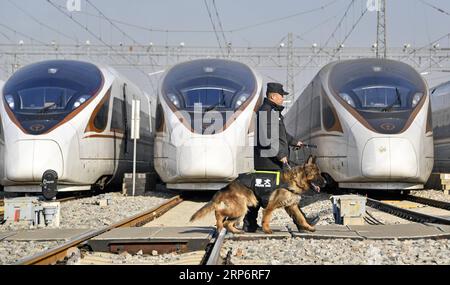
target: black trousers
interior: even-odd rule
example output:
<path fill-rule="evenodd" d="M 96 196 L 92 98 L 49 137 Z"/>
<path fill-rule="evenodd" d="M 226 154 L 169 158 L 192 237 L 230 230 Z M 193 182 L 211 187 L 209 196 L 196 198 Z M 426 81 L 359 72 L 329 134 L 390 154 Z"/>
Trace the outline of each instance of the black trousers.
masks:
<path fill-rule="evenodd" d="M 243 222 L 243 227 L 244 231 L 253 232 L 255 232 L 256 231 L 258 226 L 257 223 L 258 212 L 259 212 L 260 207 L 259 205 L 255 207 L 249 207 L 246 215 Z"/>

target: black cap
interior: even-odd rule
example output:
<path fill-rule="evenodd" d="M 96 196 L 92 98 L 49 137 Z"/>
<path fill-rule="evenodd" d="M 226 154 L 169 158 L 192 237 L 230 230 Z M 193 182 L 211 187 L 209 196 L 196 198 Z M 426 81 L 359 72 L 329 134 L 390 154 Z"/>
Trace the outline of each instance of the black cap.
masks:
<path fill-rule="evenodd" d="M 283 96 L 288 95 L 289 93 L 283 90 L 283 85 L 279 83 L 268 83 L 267 86 L 267 94 L 270 93 L 278 93 Z"/>

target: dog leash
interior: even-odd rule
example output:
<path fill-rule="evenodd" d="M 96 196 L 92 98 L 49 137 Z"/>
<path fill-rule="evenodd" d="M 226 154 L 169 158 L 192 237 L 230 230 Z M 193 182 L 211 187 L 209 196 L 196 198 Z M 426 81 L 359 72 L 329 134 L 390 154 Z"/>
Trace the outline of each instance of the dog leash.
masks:
<path fill-rule="evenodd" d="M 298 150 L 303 148 L 310 149 L 317 149 L 318 147 L 317 145 L 309 144 L 304 144 L 301 146 L 296 146 L 295 145 L 294 150 Z"/>
<path fill-rule="evenodd" d="M 289 164 L 288 162 L 287 162 L 282 165 L 288 169 L 288 170 L 292 170 L 292 168 Z"/>

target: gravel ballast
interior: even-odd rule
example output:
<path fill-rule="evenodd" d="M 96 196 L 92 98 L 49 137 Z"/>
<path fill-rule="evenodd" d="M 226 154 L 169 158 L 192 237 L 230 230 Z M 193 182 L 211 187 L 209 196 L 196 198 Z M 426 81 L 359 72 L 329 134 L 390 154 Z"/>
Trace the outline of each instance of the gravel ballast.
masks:
<path fill-rule="evenodd" d="M 331 239 L 321 240 L 293 238 L 279 240 L 235 241 L 227 240 L 222 251 L 222 255 L 226 254 L 230 249 L 232 251 L 231 258 L 231 264 L 255 264 L 278 265 L 292 265 L 296 264 L 313 265 L 367 265 L 378 264 L 393 265 L 412 264 L 416 265 L 425 264 L 450 264 L 450 240 L 446 239 L 438 240 L 425 239 L 417 240 L 407 240 L 403 241 L 395 240 L 367 240 L 361 241 L 345 239 Z"/>
<path fill-rule="evenodd" d="M 112 193 L 74 200 L 61 203 L 60 229 L 96 229 L 108 226 L 123 219 L 153 208 L 163 203 L 175 195 L 175 194 L 167 192 L 149 192 L 144 196 L 128 197 L 124 196 L 120 193 Z M 0 264 L 11 264 L 22 258 L 44 251 L 65 242 L 63 241 L 42 242 L 30 241 L 0 241 Z M 0 232 L 6 232 L 18 230 L 32 230 L 40 228 L 23 222 L 16 223 L 7 222 L 0 226 Z M 106 206 L 100 206 L 98 202 L 106 197 L 110 197 L 110 203 Z"/>
<path fill-rule="evenodd" d="M 174 196 L 174 193 L 164 192 L 150 192 L 143 196 L 124 196 L 120 193 L 111 193 L 85 198 L 60 203 L 60 224 L 59 228 L 65 229 L 76 228 L 88 228 L 95 229 L 110 225 L 121 220 L 157 206 Z M 35 229 L 38 227 L 22 223 L 11 223 L 7 222 L 0 226 L 0 231 L 9 231 L 23 229 Z M 100 206 L 98 202 L 106 197 L 110 197 L 110 203 L 106 206 Z"/>
<path fill-rule="evenodd" d="M 64 241 L 38 242 L 34 241 L 0 241 L 0 265 L 12 264 L 18 261 L 23 258 L 37 254 L 57 246 L 64 243 Z"/>
<path fill-rule="evenodd" d="M 411 191 L 410 194 L 416 196 L 431 199 L 442 201 L 450 202 L 450 195 L 445 195 L 443 191 L 439 190 L 420 190 L 418 191 Z"/>

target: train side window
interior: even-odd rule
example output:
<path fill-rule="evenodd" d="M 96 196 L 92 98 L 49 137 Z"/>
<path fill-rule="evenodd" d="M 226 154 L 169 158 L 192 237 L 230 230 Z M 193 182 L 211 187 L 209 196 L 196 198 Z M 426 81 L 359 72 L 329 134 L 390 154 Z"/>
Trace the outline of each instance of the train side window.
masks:
<path fill-rule="evenodd" d="M 111 130 L 124 132 L 125 130 L 125 121 L 124 117 L 123 110 L 124 101 L 118 98 L 114 98 L 113 103 L 112 117 L 111 126 Z"/>
<path fill-rule="evenodd" d="M 104 97 L 99 104 L 94 110 L 92 114 L 88 124 L 85 131 L 88 132 L 103 132 L 108 124 L 109 104 L 111 91 L 111 87 L 107 92 Z"/>
<path fill-rule="evenodd" d="M 324 91 L 322 91 L 322 113 L 323 125 L 326 131 L 330 132 L 335 131 L 343 133 L 342 127 L 335 109 L 332 105 Z"/>
<path fill-rule="evenodd" d="M 106 100 L 102 106 L 97 113 L 94 119 L 94 127 L 98 130 L 102 131 L 106 128 L 108 121 L 108 114 L 109 104 L 109 100 Z"/>
<path fill-rule="evenodd" d="M 3 129 L 2 123 L 2 119 L 0 115 L 0 140 L 4 140 Z"/>
<path fill-rule="evenodd" d="M 321 124 L 320 105 L 320 97 L 316 96 L 318 97 L 313 98 L 311 105 L 312 105 L 311 108 L 312 113 L 311 114 L 311 130 L 314 130 L 321 129 Z"/>
<path fill-rule="evenodd" d="M 140 136 L 143 137 L 150 137 L 151 133 L 150 126 L 150 119 L 148 115 L 144 112 L 142 110 L 140 113 Z"/>
<path fill-rule="evenodd" d="M 157 106 L 156 113 L 156 117 L 155 121 L 156 125 L 155 125 L 157 133 L 158 132 L 162 132 L 164 127 L 164 112 L 162 107 L 161 104 L 158 104 Z"/>
<path fill-rule="evenodd" d="M 431 103 L 429 103 L 427 118 L 426 127 L 426 133 L 431 132 L 433 131 L 432 116 L 432 112 Z"/>

